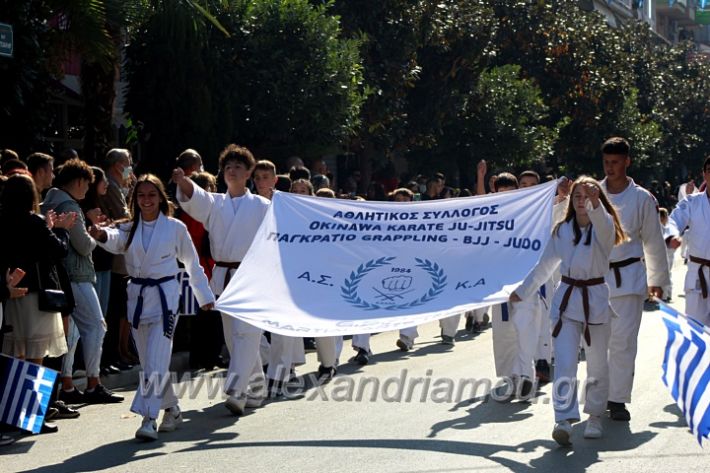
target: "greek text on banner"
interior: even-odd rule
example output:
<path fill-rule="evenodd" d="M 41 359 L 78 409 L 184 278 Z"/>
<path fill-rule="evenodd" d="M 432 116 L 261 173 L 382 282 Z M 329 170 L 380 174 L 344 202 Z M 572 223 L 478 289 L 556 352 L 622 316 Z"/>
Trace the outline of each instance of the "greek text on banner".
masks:
<path fill-rule="evenodd" d="M 217 309 L 261 329 L 289 336 L 327 336 L 378 332 L 409 327 L 476 308 L 504 302 L 510 292 L 527 274 L 539 259 L 551 233 L 552 208 L 556 187 L 555 181 L 519 190 L 477 197 L 409 203 L 379 202 L 359 202 L 277 193 L 241 266 L 217 302 Z"/>

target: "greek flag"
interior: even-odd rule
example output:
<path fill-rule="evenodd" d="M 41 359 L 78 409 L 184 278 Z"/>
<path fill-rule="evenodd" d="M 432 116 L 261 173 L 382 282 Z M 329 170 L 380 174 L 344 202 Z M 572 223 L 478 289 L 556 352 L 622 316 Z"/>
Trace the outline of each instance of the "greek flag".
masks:
<path fill-rule="evenodd" d="M 0 355 L 0 422 L 5 423 L 36 434 L 40 432 L 50 399 L 53 385 L 58 373 L 36 364 L 10 357 Z"/>
<path fill-rule="evenodd" d="M 703 325 L 685 316 L 666 304 L 660 302 L 660 308 L 664 312 L 663 321 L 668 332 L 668 336 L 663 363 L 663 381 L 670 391 L 672 396 L 683 413 L 689 427 L 701 445 L 703 437 L 707 438 L 710 433 L 710 390 L 707 389 L 710 378 L 710 336 Z"/>

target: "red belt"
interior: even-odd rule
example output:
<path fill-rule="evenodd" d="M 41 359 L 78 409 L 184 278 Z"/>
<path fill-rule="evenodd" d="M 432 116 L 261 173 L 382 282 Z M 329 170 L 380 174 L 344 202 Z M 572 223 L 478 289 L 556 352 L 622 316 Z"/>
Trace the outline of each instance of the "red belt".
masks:
<path fill-rule="evenodd" d="M 705 259 L 697 257 L 690 255 L 689 260 L 700 265 L 698 269 L 698 274 L 700 282 L 701 290 L 703 298 L 706 299 L 708 298 L 708 284 L 704 276 L 703 267 L 706 266 L 710 268 L 710 260 Z"/>
<path fill-rule="evenodd" d="M 552 332 L 552 337 L 557 337 L 562 327 L 562 316 L 568 305 L 570 297 L 574 288 L 577 287 L 582 290 L 582 295 L 584 316 L 585 320 L 584 325 L 584 338 L 588 346 L 592 344 L 589 329 L 589 300 L 588 287 L 606 283 L 603 277 L 584 280 L 578 280 L 566 276 L 562 276 L 561 281 L 568 285 L 561 301 L 559 319 Z"/>
<path fill-rule="evenodd" d="M 241 262 L 226 262 L 216 261 L 215 264 L 216 267 L 222 267 L 226 268 L 224 280 L 224 284 L 222 290 L 226 288 L 231 278 L 231 269 L 236 269 L 240 266 Z"/>
<path fill-rule="evenodd" d="M 609 263 L 609 268 L 613 269 L 615 278 L 616 286 L 618 289 L 621 285 L 622 279 L 621 274 L 619 269 L 641 261 L 641 258 L 637 257 L 632 258 L 627 258 L 629 259 Z"/>

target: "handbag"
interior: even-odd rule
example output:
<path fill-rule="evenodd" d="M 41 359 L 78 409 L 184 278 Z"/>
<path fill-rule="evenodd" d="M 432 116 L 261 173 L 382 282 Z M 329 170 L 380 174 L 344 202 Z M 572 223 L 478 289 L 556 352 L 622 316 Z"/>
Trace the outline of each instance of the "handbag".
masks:
<path fill-rule="evenodd" d="M 60 289 L 47 289 L 43 287 L 41 274 L 39 270 L 39 264 L 36 262 L 36 267 L 38 279 L 38 307 L 40 311 L 53 313 L 66 311 L 69 306 L 69 302 L 64 291 Z"/>

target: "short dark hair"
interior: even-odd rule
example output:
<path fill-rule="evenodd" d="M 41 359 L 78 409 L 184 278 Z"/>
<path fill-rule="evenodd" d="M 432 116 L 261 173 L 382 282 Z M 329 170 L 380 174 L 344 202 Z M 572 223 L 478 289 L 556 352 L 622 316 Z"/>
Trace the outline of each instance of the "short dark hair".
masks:
<path fill-rule="evenodd" d="M 334 191 L 328 188 L 321 188 L 316 191 L 315 195 L 319 197 L 331 198 L 335 198 L 335 194 Z"/>
<path fill-rule="evenodd" d="M 11 149 L 2 149 L 4 150 L 0 150 L 0 164 L 2 164 L 9 160 L 14 160 L 12 159 L 18 160 L 20 159 L 18 153 Z"/>
<path fill-rule="evenodd" d="M 496 192 L 502 187 L 513 187 L 517 189 L 519 185 L 517 178 L 512 174 L 507 172 L 503 172 L 498 174 L 496 179 L 494 185 Z"/>
<path fill-rule="evenodd" d="M 73 158 L 64 163 L 59 170 L 54 184 L 58 187 L 62 187 L 67 185 L 76 179 L 86 180 L 91 184 L 94 180 L 94 174 L 91 167 L 84 161 L 78 158 Z"/>
<path fill-rule="evenodd" d="M 523 177 L 532 177 L 536 179 L 539 184 L 540 182 L 540 175 L 536 172 L 533 170 L 526 170 L 521 173 L 518 177 L 518 181 L 522 180 Z"/>
<path fill-rule="evenodd" d="M 710 156 L 708 156 L 705 160 L 703 166 L 703 170 L 704 172 L 707 171 L 710 166 Z"/>
<path fill-rule="evenodd" d="M 602 154 L 614 155 L 618 155 L 629 156 L 630 152 L 630 146 L 629 142 L 625 139 L 621 137 L 611 137 L 605 141 L 602 145 L 601 150 Z"/>
<path fill-rule="evenodd" d="M 256 164 L 254 170 L 259 170 L 270 171 L 275 177 L 276 173 L 276 167 L 272 161 L 266 160 L 259 160 Z"/>
<path fill-rule="evenodd" d="M 217 187 L 217 177 L 208 172 L 200 172 L 194 173 L 189 178 L 196 183 L 202 189 L 214 191 Z"/>
<path fill-rule="evenodd" d="M 393 191 L 392 191 L 390 195 L 393 200 L 397 195 L 400 195 L 405 197 L 412 201 L 414 196 L 413 192 L 410 189 L 406 188 L 398 188 Z"/>
<path fill-rule="evenodd" d="M 247 169 L 251 170 L 254 168 L 256 161 L 250 150 L 244 147 L 234 144 L 230 144 L 224 148 L 219 157 L 219 168 L 222 172 L 230 161 L 233 161 L 244 164 Z"/>
<path fill-rule="evenodd" d="M 196 150 L 192 149 L 186 149 L 180 153 L 180 155 L 176 159 L 176 166 L 184 170 L 189 168 L 199 163 L 202 163 L 202 158 Z"/>
<path fill-rule="evenodd" d="M 293 183 L 294 182 L 300 179 L 302 179 L 310 181 L 311 177 L 310 170 L 304 166 L 293 166 L 289 171 L 289 176 Z"/>
<path fill-rule="evenodd" d="M 10 159 L 4 162 L 3 161 L 1 168 L 2 174 L 8 175 L 12 171 L 17 169 L 28 170 L 28 166 L 23 162 L 18 159 Z"/>
<path fill-rule="evenodd" d="M 284 192 L 290 192 L 292 181 L 288 175 L 277 175 L 277 181 L 275 187 L 276 190 Z"/>
<path fill-rule="evenodd" d="M 33 153 L 27 157 L 26 161 L 29 172 L 34 175 L 40 169 L 53 162 L 54 158 L 48 154 L 36 152 L 37 153 Z"/>

